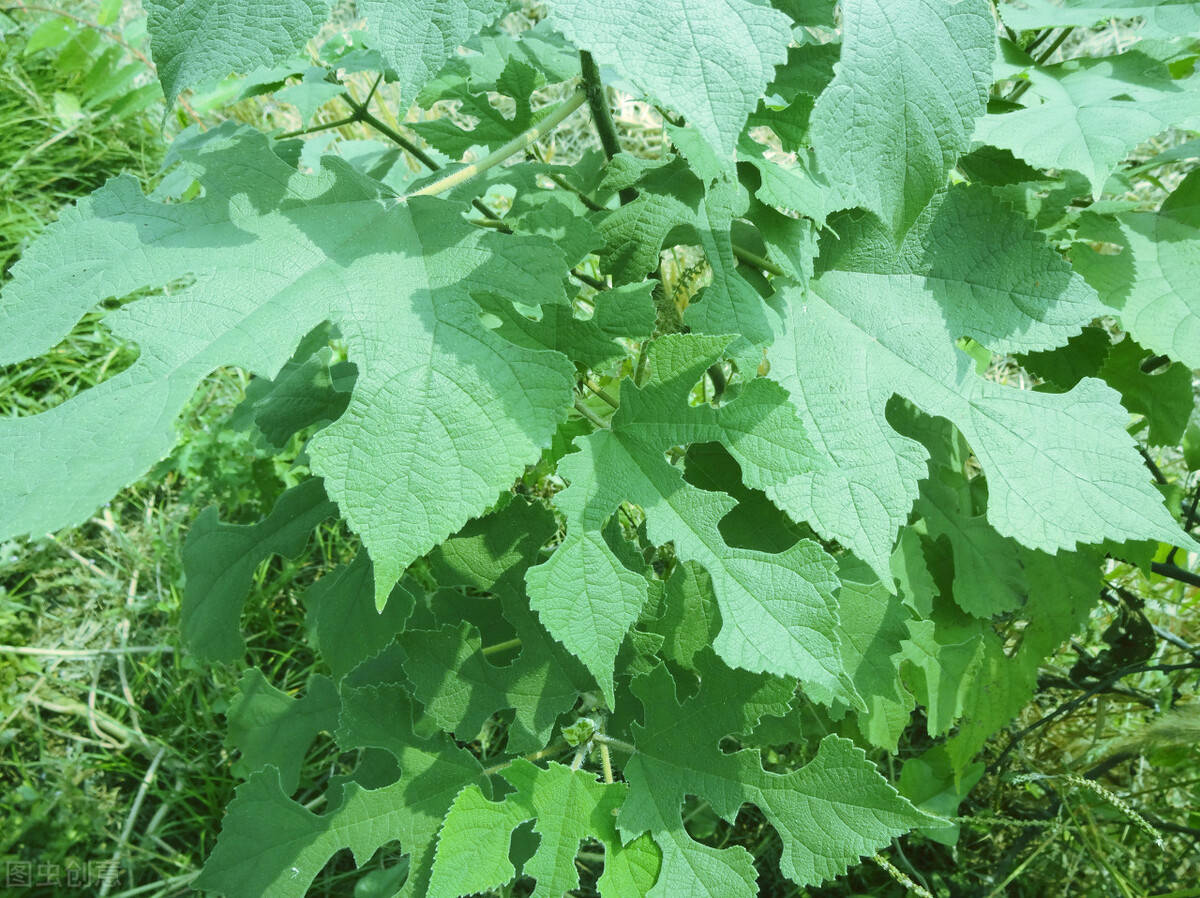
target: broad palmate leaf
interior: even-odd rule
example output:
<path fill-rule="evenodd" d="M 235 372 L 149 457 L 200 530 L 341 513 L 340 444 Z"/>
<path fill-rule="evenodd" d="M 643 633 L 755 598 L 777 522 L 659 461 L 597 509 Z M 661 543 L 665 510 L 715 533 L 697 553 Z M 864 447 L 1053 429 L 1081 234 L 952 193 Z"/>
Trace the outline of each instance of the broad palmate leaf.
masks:
<path fill-rule="evenodd" d="M 201 379 L 219 365 L 237 365 L 271 377 L 282 367 L 301 338 L 324 319 L 337 324 L 359 373 L 348 409 L 337 422 L 319 432 L 309 445 L 312 468 L 370 552 L 381 605 L 407 565 L 486 507 L 547 445 L 570 400 L 572 367 L 561 354 L 515 347 L 483 326 L 473 294 L 481 291 L 530 304 L 563 302 L 561 254 L 547 240 L 473 228 L 455 204 L 427 197 L 401 203 L 336 159 L 326 159 L 320 175 L 301 175 L 277 158 L 258 131 L 225 127 L 176 141 L 175 158 L 194 172 L 205 194 L 189 202 L 167 205 L 144 198 L 133 179 L 119 178 L 68 212 L 17 268 L 0 305 L 0 361 L 22 360 L 51 347 L 94 303 L 147 288 L 169 287 L 170 295 L 135 301 L 107 318 L 115 334 L 137 343 L 141 355 L 131 368 L 42 415 L 0 422 L 0 464 L 13 473 L 0 488 L 4 533 L 41 532 L 78 521 L 169 451 L 175 440 L 172 422 Z"/>

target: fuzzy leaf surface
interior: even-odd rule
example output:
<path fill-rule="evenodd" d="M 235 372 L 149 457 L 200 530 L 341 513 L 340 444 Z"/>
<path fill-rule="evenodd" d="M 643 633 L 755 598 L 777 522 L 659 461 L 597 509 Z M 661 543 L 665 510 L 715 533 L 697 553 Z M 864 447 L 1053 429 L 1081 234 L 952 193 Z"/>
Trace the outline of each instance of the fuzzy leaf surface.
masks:
<path fill-rule="evenodd" d="M 988 0 L 846 0 L 842 4 L 844 34 L 842 54 L 832 84 L 819 96 L 812 115 L 811 135 L 820 168 L 847 203 L 873 211 L 894 231 L 901 234 L 942 186 L 957 155 L 968 147 L 975 120 L 983 114 L 989 87 L 994 44 L 994 18 Z"/>
<path fill-rule="evenodd" d="M 563 302 L 561 254 L 544 238 L 498 234 L 469 226 L 455 204 L 429 197 L 398 203 L 338 159 L 327 158 L 319 175 L 300 174 L 277 158 L 258 132 L 227 127 L 178 139 L 174 156 L 195 172 L 206 193 L 193 201 L 168 206 L 144 198 L 132 178 L 117 179 L 63 215 L 21 262 L 0 306 L 0 360 L 23 359 L 53 346 L 79 315 L 104 298 L 183 280 L 173 294 L 130 303 L 108 319 L 117 335 L 137 342 L 142 354 L 132 367 L 46 413 L 0 423 L 0 460 L 14 475 L 0 489 L 6 533 L 41 532 L 80 520 L 169 451 L 176 438 L 171 424 L 203 376 L 228 363 L 271 376 L 282 367 L 301 338 L 325 319 L 339 327 L 359 372 L 350 404 L 338 421 L 318 432 L 309 445 L 312 468 L 371 554 L 380 606 L 407 565 L 482 510 L 547 446 L 570 400 L 573 368 L 559 353 L 517 348 L 483 326 L 472 294 L 486 291 L 529 304 Z"/>
<path fill-rule="evenodd" d="M 1118 216 L 1127 258 L 1101 256 L 1084 248 L 1073 252 L 1073 259 L 1084 275 L 1098 284 L 1102 299 L 1117 310 L 1121 323 L 1143 346 L 1184 363 L 1189 368 L 1200 367 L 1200 253 L 1200 172 L 1193 171 L 1173 190 L 1157 212 L 1128 212 Z"/>
<path fill-rule="evenodd" d="M 1021 100 L 1025 108 L 1002 114 L 989 114 L 978 122 L 974 139 L 1010 151 L 1018 158 L 1040 168 L 1066 169 L 1081 172 L 1088 180 L 1097 199 L 1110 175 L 1137 145 L 1170 127 L 1194 128 L 1200 125 L 1200 75 L 1175 81 L 1164 64 L 1135 50 L 1115 57 L 1074 60 L 1043 68 L 1017 60 L 1013 71 L 1024 71 L 1030 85 Z"/>
<path fill-rule="evenodd" d="M 649 539 L 656 544 L 674 542 L 677 557 L 699 563 L 711 576 L 723 622 L 714 647 L 727 664 L 751 670 L 799 676 L 817 701 L 840 698 L 857 707 L 861 704 L 842 666 L 837 629 L 836 577 L 832 558 L 812 540 L 803 540 L 776 554 L 728 546 L 717 525 L 737 503 L 725 494 L 696 489 L 663 456 L 673 444 L 722 441 L 749 467 L 751 483 L 804 444 L 804 434 L 782 393 L 765 379 L 723 408 L 687 408 L 688 393 L 729 339 L 671 335 L 655 342 L 649 361 L 653 379 L 640 389 L 627 384 L 611 427 L 576 442 L 581 450 L 560 462 L 559 471 L 571 485 L 554 499 L 568 520 L 567 536 L 550 559 L 527 574 L 531 602 L 549 631 L 582 659 L 606 690 L 622 638 L 647 602 L 647 585 L 642 575 L 626 568 L 606 544 L 602 528 L 624 500 L 644 508 Z M 789 423 L 794 437 L 790 441 L 779 434 Z"/>
<path fill-rule="evenodd" d="M 298 56 L 309 39 L 315 36 L 329 14 L 331 0 L 167 0 L 146 0 L 147 28 L 151 36 L 151 50 L 169 107 L 182 89 L 206 81 L 277 64 Z"/>

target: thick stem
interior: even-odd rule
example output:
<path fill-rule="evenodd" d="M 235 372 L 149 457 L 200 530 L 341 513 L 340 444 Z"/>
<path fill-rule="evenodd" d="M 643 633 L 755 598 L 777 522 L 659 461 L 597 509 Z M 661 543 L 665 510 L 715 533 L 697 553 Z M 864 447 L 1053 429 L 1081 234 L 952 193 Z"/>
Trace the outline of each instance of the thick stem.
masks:
<path fill-rule="evenodd" d="M 355 113 L 357 120 L 362 121 L 390 139 L 432 171 L 436 171 L 440 168 L 439 164 L 420 147 L 368 111 L 365 105 L 360 105 L 349 99 L 345 98 Z"/>
<path fill-rule="evenodd" d="M 621 152 L 616 126 L 607 99 L 607 95 L 594 59 L 589 51 L 580 51 L 581 72 L 590 110 L 605 155 L 610 160 Z M 622 206 L 631 202 L 637 197 L 636 190 L 630 187 L 620 189 L 618 196 Z"/>
<path fill-rule="evenodd" d="M 610 160 L 621 152 L 617 131 L 607 100 L 604 86 L 601 80 L 598 68 L 591 53 L 583 49 L 580 53 L 581 72 L 589 107 L 603 150 Z"/>
<path fill-rule="evenodd" d="M 409 194 L 405 198 L 416 196 L 436 195 L 446 192 L 496 166 L 524 150 L 551 131 L 582 106 L 586 100 L 586 90 L 579 89 L 552 113 L 537 124 L 479 161 L 466 166 Z"/>

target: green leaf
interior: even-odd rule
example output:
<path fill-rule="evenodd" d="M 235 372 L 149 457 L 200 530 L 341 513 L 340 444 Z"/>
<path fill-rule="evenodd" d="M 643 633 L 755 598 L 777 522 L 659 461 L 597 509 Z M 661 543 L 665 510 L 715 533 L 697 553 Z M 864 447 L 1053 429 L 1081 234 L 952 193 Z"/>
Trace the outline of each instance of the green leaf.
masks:
<path fill-rule="evenodd" d="M 913 698 L 896 674 L 902 641 L 909 635 L 905 625 L 912 613 L 895 593 L 863 564 L 852 558 L 839 566 L 842 649 L 846 667 L 868 709 L 857 716 L 860 732 L 872 744 L 894 754 L 914 706 Z"/>
<path fill-rule="evenodd" d="M 1154 212 L 1130 212 L 1119 215 L 1120 230 L 1112 239 L 1119 239 L 1124 251 L 1118 256 L 1101 255 L 1081 244 L 1072 249 L 1072 260 L 1083 275 L 1099 288 L 1103 300 L 1118 311 L 1120 322 L 1140 344 L 1179 361 L 1190 368 L 1200 367 L 1200 299 L 1195 288 L 1200 274 L 1200 172 L 1191 172 Z"/>
<path fill-rule="evenodd" d="M 784 436 L 790 410 L 785 398 L 766 381 L 757 380 L 736 400 L 718 409 L 705 406 L 688 410 L 687 395 L 728 339 L 669 335 L 655 342 L 650 351 L 651 382 L 639 389 L 627 383 L 611 427 L 578 441 L 580 451 L 563 459 L 558 471 L 571 485 L 554 498 L 567 520 L 567 534 L 549 561 L 528 573 L 531 602 L 548 630 L 584 662 L 609 695 L 613 660 L 628 627 L 636 620 L 647 599 L 645 579 L 622 565 L 602 538 L 603 526 L 624 500 L 645 509 L 648 538 L 657 545 L 673 541 L 677 557 L 699 563 L 711 575 L 723 624 L 714 644 L 719 655 L 734 667 L 802 677 L 805 688 L 818 702 L 839 698 L 856 707 L 861 705 L 842 667 L 837 632 L 836 580 L 832 560 L 814 541 L 800 541 L 778 555 L 728 546 L 717 524 L 736 504 L 728 496 L 691 487 L 663 455 L 673 445 L 721 440 L 748 471 L 748 485 L 758 486 L 805 438 L 791 416 L 793 440 Z"/>
<path fill-rule="evenodd" d="M 465 742 L 475 738 L 490 715 L 511 708 L 516 713 L 507 731 L 506 751 L 514 755 L 546 746 L 559 715 L 571 709 L 581 694 L 595 688 L 580 664 L 552 640 L 529 609 L 524 593 L 524 574 L 543 544 L 554 535 L 554 519 L 547 508 L 518 499 L 496 512 L 473 521 L 439 547 L 430 558 L 431 570 L 442 584 L 492 592 L 506 622 L 510 624 L 520 647 L 489 660 L 478 628 L 460 619 L 437 630 L 417 629 L 406 631 L 398 640 L 407 655 L 403 668 L 413 684 L 413 693 L 436 724 Z M 504 636 L 490 635 L 491 643 L 501 643 Z"/>
<path fill-rule="evenodd" d="M 604 182 L 613 189 L 636 186 L 638 198 L 607 214 L 598 226 L 605 247 L 599 252 L 605 268 L 612 271 L 615 284 L 640 281 L 659 265 L 659 252 L 674 233 L 684 232 L 702 248 L 712 272 L 712 282 L 697 294 L 688 308 L 685 320 L 694 330 L 714 334 L 739 334 L 745 339 L 734 347 L 749 359 L 762 356 L 751 347 L 760 346 L 770 340 L 770 327 L 762 297 L 738 269 L 731 236 L 732 222 L 747 210 L 747 196 L 741 185 L 721 173 L 710 183 L 701 180 L 681 158 L 663 162 L 650 162 L 623 155 L 616 157 Z"/>
<path fill-rule="evenodd" d="M 321 731 L 332 733 L 337 727 L 341 701 L 331 680 L 317 674 L 310 678 L 304 698 L 294 698 L 273 687 L 258 668 L 246 670 L 238 686 L 238 693 L 226 714 L 228 725 L 227 743 L 242 754 L 233 766 L 234 774 L 244 778 L 270 765 L 277 769 L 282 790 L 287 794 L 293 793 L 299 784 L 301 768 L 310 744 Z"/>
<path fill-rule="evenodd" d="M 882 574 L 897 529 L 904 520 L 923 472 L 924 450 L 895 432 L 886 419 L 886 404 L 894 393 L 910 399 L 926 413 L 947 418 L 961 430 L 989 478 L 988 520 L 997 531 L 1031 547 L 1051 552 L 1083 543 L 1148 537 L 1186 542 L 1161 501 L 1124 427 L 1127 416 L 1114 391 L 1096 380 L 1084 380 L 1067 394 L 1051 395 L 1019 390 L 979 378 L 968 358 L 955 350 L 954 341 L 965 334 L 998 351 L 1042 348 L 1064 341 L 1096 313 L 1096 298 L 1028 226 L 978 190 L 955 191 L 914 230 L 924 235 L 921 244 L 904 243 L 894 255 L 867 229 L 856 239 L 844 239 L 828 264 L 849 270 L 827 270 L 804 289 L 788 288 L 786 314 L 770 353 L 771 375 L 790 392 L 816 445 L 829 456 L 826 464 L 803 480 L 816 514 L 797 514 L 823 533 L 834 533 Z"/>
<path fill-rule="evenodd" d="M 329 14 L 330 0 L 157 0 L 146 0 L 147 28 L 151 36 L 151 51 L 169 108 L 184 88 L 234 73 L 246 73 L 256 68 L 276 65 L 299 55 L 309 39 L 315 36 Z"/>
<path fill-rule="evenodd" d="M 415 584 L 408 582 L 395 586 L 383 611 L 376 610 L 374 599 L 374 577 L 371 562 L 366 552 L 359 552 L 352 563 L 339 566 L 319 580 L 304 593 L 302 600 L 307 612 L 305 626 L 309 641 L 329 666 L 335 679 L 340 679 L 360 663 L 388 645 L 403 628 L 417 604 L 413 592 Z"/>
<path fill-rule="evenodd" d="M 883 779 L 861 751 L 848 741 L 831 735 L 821 741 L 816 757 L 802 768 L 785 774 L 764 771 L 758 750 L 744 749 L 728 755 L 717 746 L 723 737 L 751 729 L 761 716 L 785 713 L 791 692 L 789 684 L 730 670 L 709 657 L 702 669 L 700 693 L 679 704 L 671 676 L 660 666 L 649 676 L 635 681 L 634 688 L 645 709 L 645 724 L 633 726 L 636 751 L 623 769 L 631 790 L 616 821 L 626 839 L 649 830 L 663 851 L 663 881 L 685 882 L 689 877 L 688 863 L 712 865 L 712 852 L 697 851 L 684 831 L 679 810 L 687 794 L 707 800 L 719 816 L 731 823 L 745 801 L 757 805 L 783 840 L 782 872 L 799 885 L 816 884 L 839 875 L 863 855 L 874 853 L 894 837 L 934 819 L 912 807 Z M 726 894 L 747 894 L 746 888 Z M 693 894 L 671 890 L 665 894 Z"/>
<path fill-rule="evenodd" d="M 712 643 L 720 628 L 720 617 L 711 579 L 701 566 L 686 561 L 672 571 L 661 593 L 661 608 L 653 620 L 644 625 L 645 629 L 663 636 L 664 642 L 660 649 L 661 658 L 690 669 L 695 667 L 694 657 Z"/>
<path fill-rule="evenodd" d="M 812 115 L 812 138 L 821 172 L 847 202 L 875 212 L 897 235 L 904 232 L 943 184 L 959 153 L 968 147 L 975 120 L 983 114 L 991 78 L 995 23 L 988 0 L 842 0 L 843 49 L 833 82 L 820 96 Z"/>
<path fill-rule="evenodd" d="M 513 753 L 527 752 L 546 745 L 559 715 L 573 708 L 580 695 L 592 688 L 590 678 L 565 675 L 576 672 L 575 664 L 542 633 L 540 637 L 528 627 L 522 632 L 520 656 L 505 666 L 490 664 L 481 650 L 479 630 L 465 623 L 436 630 L 408 630 L 399 639 L 406 652 L 405 670 L 414 685 L 414 694 L 437 725 L 466 743 L 476 738 L 488 717 L 507 708 L 515 709 L 515 718 L 508 730 L 507 752 Z"/>
<path fill-rule="evenodd" d="M 206 193 L 190 202 L 167 205 L 144 199 L 130 178 L 117 179 L 62 216 L 17 266 L 1 312 L 0 360 L 20 360 L 52 346 L 82 312 L 106 297 L 183 280 L 170 296 L 133 301 L 108 319 L 117 335 L 138 342 L 142 353 L 135 365 L 45 414 L 0 423 L 0 461 L 19 474 L 0 487 L 5 533 L 40 532 L 79 520 L 167 452 L 175 440 L 170 424 L 203 376 L 220 364 L 234 364 L 273 377 L 304 335 L 325 319 L 338 326 L 359 373 L 347 412 L 310 442 L 311 466 L 371 554 L 381 606 L 406 566 L 491 503 L 548 444 L 570 401 L 573 367 L 558 353 L 519 349 L 483 327 L 472 293 L 488 292 L 531 305 L 563 302 L 561 254 L 543 238 L 507 235 L 469 226 L 457 205 L 424 196 L 399 204 L 341 161 L 327 157 L 320 175 L 302 175 L 284 165 L 257 132 L 227 127 L 179 138 L 173 155 L 195 172 Z"/>
<path fill-rule="evenodd" d="M 410 701 L 400 685 L 342 689 L 343 710 L 337 739 L 342 749 L 381 748 L 393 754 L 402 772 L 395 782 L 372 790 L 350 781 L 331 800 L 329 812 L 318 816 L 292 800 L 281 790 L 278 772 L 270 766 L 251 776 L 239 789 L 224 818 L 217 843 L 194 887 L 236 898 L 303 898 L 316 875 L 338 851 L 349 848 L 359 868 L 369 861 L 378 848 L 395 839 L 412 858 L 410 875 L 398 896 L 424 896 L 429 878 L 437 829 L 457 794 L 470 784 L 487 785 L 476 758 L 441 734 L 427 741 L 412 734 Z"/>
<path fill-rule="evenodd" d="M 381 51 L 390 69 L 396 73 L 399 92 L 410 103 L 415 97 L 416 90 L 436 74 L 458 47 L 503 13 L 507 5 L 501 0 L 441 0 L 432 4 L 423 0 L 357 0 L 357 12 L 366 20 L 372 45 Z"/>
<path fill-rule="evenodd" d="M 1044 68 L 1018 61 L 1015 70 L 1024 73 L 1030 86 L 1020 99 L 1024 107 L 1012 112 L 987 115 L 978 122 L 974 139 L 1011 151 L 1016 157 L 1040 168 L 1068 169 L 1084 174 L 1098 199 L 1109 176 L 1137 145 L 1170 127 L 1195 128 L 1200 124 L 1200 76 L 1174 81 L 1165 64 L 1135 51 L 1112 57 L 1073 60 Z"/>
<path fill-rule="evenodd" d="M 629 788 L 623 783 L 605 785 L 597 782 L 592 774 L 552 762 L 544 769 L 520 758 L 500 774 L 515 788 L 500 802 L 489 801 L 477 787 L 467 787 L 455 800 L 441 829 L 428 898 L 457 898 L 499 888 L 509 883 L 518 873 L 508 858 L 511 831 L 528 820 L 534 821 L 533 830 L 540 838 L 536 851 L 524 864 L 520 873 L 537 881 L 534 896 L 560 896 L 580 886 L 575 856 L 584 839 L 594 838 L 604 847 L 604 872 L 598 880 L 599 895 L 611 898 L 646 894 L 658 876 L 659 852 L 647 836 L 623 845 L 615 826 L 615 815 Z"/>
<path fill-rule="evenodd" d="M 183 550 L 183 559 L 187 580 L 182 603 L 180 624 L 184 641 L 200 658 L 211 661 L 236 661 L 242 657 L 245 647 L 240 630 L 240 616 L 255 572 L 261 562 L 276 554 L 294 558 L 303 551 L 314 528 L 336 514 L 336 506 L 328 500 L 319 478 L 311 478 L 282 494 L 269 515 L 253 526 L 221 523 L 215 506 L 203 510 L 190 529 Z"/>
<path fill-rule="evenodd" d="M 680 112 L 726 160 L 732 162 L 736 140 L 765 87 L 773 78 L 775 66 L 785 60 L 792 33 L 788 16 L 752 0 L 663 0 L 653 5 L 626 0 L 558 0 L 552 7 L 552 23 L 580 48 L 591 51 L 599 61 L 614 66 L 645 97 Z"/>
<path fill-rule="evenodd" d="M 422 97 L 431 101 L 450 99 L 459 101 L 458 114 L 475 118 L 476 122 L 470 130 L 460 127 L 449 117 L 411 123 L 408 127 L 437 149 L 453 157 L 460 157 L 475 145 L 492 149 L 507 142 L 531 126 L 536 120 L 529 101 L 533 91 L 544 85 L 544 80 L 534 68 L 519 59 L 511 58 L 495 83 L 483 85 L 468 81 L 464 84 L 449 84 L 443 94 Z M 491 103 L 489 92 L 497 92 L 514 100 L 514 113 L 510 116 L 504 115 Z M 542 107 L 539 118 L 550 111 L 553 107 Z"/>
<path fill-rule="evenodd" d="M 293 434 L 308 427 L 336 420 L 346 409 L 356 374 L 356 368 L 350 363 L 331 363 L 332 351 L 327 344 L 331 336 L 326 326 L 317 328 L 301 342 L 296 351 L 274 379 L 262 377 L 254 378 L 246 388 L 245 397 L 229 420 L 233 428 L 255 425 L 273 447 L 283 449 Z"/>

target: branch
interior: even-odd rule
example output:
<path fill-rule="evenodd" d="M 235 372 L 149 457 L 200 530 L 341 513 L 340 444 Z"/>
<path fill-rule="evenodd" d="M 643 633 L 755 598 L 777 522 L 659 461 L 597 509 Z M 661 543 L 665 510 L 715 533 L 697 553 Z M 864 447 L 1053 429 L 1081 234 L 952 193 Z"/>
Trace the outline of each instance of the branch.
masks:
<path fill-rule="evenodd" d="M 1152 562 L 1151 569 L 1156 574 L 1200 589 L 1200 575 L 1184 569 L 1173 563 L 1165 562 Z"/>
<path fill-rule="evenodd" d="M 444 193 L 502 163 L 514 155 L 523 151 L 555 128 L 584 104 L 587 92 L 581 88 L 552 113 L 535 125 L 487 156 L 423 187 L 406 195 L 404 200 L 415 196 L 429 196 Z"/>

